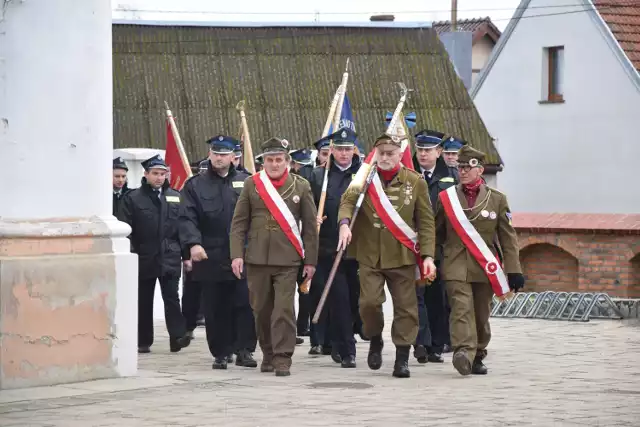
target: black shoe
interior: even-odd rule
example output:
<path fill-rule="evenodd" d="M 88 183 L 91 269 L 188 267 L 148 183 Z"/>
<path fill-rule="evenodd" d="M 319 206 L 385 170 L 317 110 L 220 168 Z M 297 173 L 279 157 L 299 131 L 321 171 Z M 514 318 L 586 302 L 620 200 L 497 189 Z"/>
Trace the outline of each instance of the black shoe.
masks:
<path fill-rule="evenodd" d="M 444 363 L 444 360 L 441 354 L 437 353 L 430 353 L 427 357 L 428 362 L 433 363 Z"/>
<path fill-rule="evenodd" d="M 196 325 L 199 327 L 205 326 L 205 321 L 204 317 L 203 317 L 196 319 Z"/>
<path fill-rule="evenodd" d="M 304 343 L 304 339 L 299 337 L 296 337 L 296 345 L 299 345 Z"/>
<path fill-rule="evenodd" d="M 226 360 L 227 363 L 234 363 L 234 354 L 231 354 L 227 356 L 225 360 Z"/>
<path fill-rule="evenodd" d="M 399 378 L 410 378 L 410 372 L 408 366 L 408 362 L 410 350 L 410 346 L 403 346 L 401 347 L 396 347 L 396 359 L 394 365 L 393 376 Z"/>
<path fill-rule="evenodd" d="M 170 351 L 176 353 L 174 352 L 179 352 L 182 348 L 186 348 L 190 345 L 191 339 L 187 336 L 186 335 L 176 339 L 170 338 Z"/>
<path fill-rule="evenodd" d="M 459 351 L 454 353 L 452 360 L 452 362 L 455 368 L 461 375 L 466 376 L 471 374 L 472 368 L 471 364 L 465 351 Z"/>
<path fill-rule="evenodd" d="M 453 352 L 453 348 L 450 345 L 446 344 L 443 347 L 443 353 L 449 353 Z"/>
<path fill-rule="evenodd" d="M 376 336 L 371 338 L 370 345 L 367 360 L 368 367 L 373 370 L 377 370 L 381 368 L 382 362 L 382 355 L 381 353 L 384 346 L 383 341 L 381 336 Z"/>
<path fill-rule="evenodd" d="M 342 361 L 342 357 L 341 357 L 337 348 L 332 348 L 331 355 L 332 360 L 336 363 L 341 363 Z"/>
<path fill-rule="evenodd" d="M 485 375 L 489 372 L 487 368 L 483 363 L 481 358 L 476 357 L 473 362 L 471 369 L 471 373 L 475 375 Z"/>
<path fill-rule="evenodd" d="M 312 346 L 307 354 L 316 356 L 318 355 L 322 355 L 323 353 L 323 349 L 321 345 L 316 345 L 318 346 Z"/>
<path fill-rule="evenodd" d="M 148 346 L 139 346 L 138 348 L 138 352 L 139 354 L 143 354 L 150 353 L 150 347 Z"/>
<path fill-rule="evenodd" d="M 250 352 L 246 350 L 243 350 L 238 353 L 235 364 L 238 366 L 253 368 L 257 368 L 257 361 L 255 360 Z"/>
<path fill-rule="evenodd" d="M 349 355 L 341 359 L 341 368 L 356 368 L 356 363 L 355 356 L 353 355 Z"/>
<path fill-rule="evenodd" d="M 333 350 L 332 351 L 332 347 L 322 346 L 321 345 L 322 349 L 322 355 L 331 355 Z"/>
<path fill-rule="evenodd" d="M 215 358 L 213 363 L 212 365 L 212 369 L 226 370 L 227 368 L 227 358 Z"/>
<path fill-rule="evenodd" d="M 303 331 L 299 331 L 301 332 L 297 333 L 297 336 L 303 337 L 304 336 L 310 336 L 310 331 L 311 330 L 307 329 Z"/>
<path fill-rule="evenodd" d="M 193 340 L 195 338 L 194 333 L 194 332 L 192 329 L 191 331 L 187 331 L 185 335 L 189 340 Z"/>
<path fill-rule="evenodd" d="M 414 350 L 414 356 L 420 364 L 424 364 L 428 362 L 427 351 L 424 345 L 417 345 Z"/>

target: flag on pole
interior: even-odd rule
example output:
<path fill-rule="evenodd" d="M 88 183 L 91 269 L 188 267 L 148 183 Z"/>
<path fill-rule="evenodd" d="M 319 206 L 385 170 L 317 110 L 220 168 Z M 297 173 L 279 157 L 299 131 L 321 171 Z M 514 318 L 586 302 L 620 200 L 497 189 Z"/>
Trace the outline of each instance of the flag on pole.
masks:
<path fill-rule="evenodd" d="M 345 94 L 339 124 L 339 128 L 347 128 L 351 129 L 355 133 L 357 134 L 356 123 L 354 119 L 352 110 L 348 96 L 348 94 Z M 364 154 L 364 150 L 362 146 L 356 137 L 355 145 L 357 149 L 357 154 Z M 333 125 L 330 126 L 329 134 L 333 134 Z"/>
<path fill-rule="evenodd" d="M 166 124 L 167 140 L 165 152 L 165 164 L 169 167 L 170 175 L 170 187 L 180 192 L 186 181 L 192 174 L 187 157 L 175 124 L 174 118 L 166 103 Z"/>

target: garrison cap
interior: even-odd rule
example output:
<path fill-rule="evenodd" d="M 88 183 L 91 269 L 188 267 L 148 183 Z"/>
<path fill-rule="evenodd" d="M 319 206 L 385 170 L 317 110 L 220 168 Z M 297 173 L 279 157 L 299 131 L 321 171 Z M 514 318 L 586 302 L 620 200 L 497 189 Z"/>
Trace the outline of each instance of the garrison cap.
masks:
<path fill-rule="evenodd" d="M 389 144 L 394 145 L 398 147 L 401 147 L 403 138 L 402 138 L 384 133 L 376 139 L 374 143 L 374 147 L 385 144 Z"/>
<path fill-rule="evenodd" d="M 229 136 L 222 135 L 218 135 L 208 140 L 207 142 L 210 146 L 211 152 L 218 154 L 226 154 L 233 153 L 235 149 L 235 146 L 240 143 L 235 139 Z"/>
<path fill-rule="evenodd" d="M 416 142 L 416 148 L 431 148 L 439 146 L 443 141 L 445 134 L 440 132 L 427 129 L 425 129 L 415 134 Z"/>
<path fill-rule="evenodd" d="M 113 159 L 113 169 L 121 169 L 127 171 L 128 171 L 128 168 L 126 164 L 122 158 L 120 157 L 116 157 L 118 158 Z"/>
<path fill-rule="evenodd" d="M 262 143 L 261 147 L 262 151 L 262 156 L 270 154 L 278 154 L 283 153 L 288 154 L 289 142 L 285 139 L 280 139 L 274 137 Z"/>
<path fill-rule="evenodd" d="M 458 164 L 463 166 L 468 165 L 473 167 L 484 164 L 485 153 L 475 149 L 468 145 L 464 145 L 460 150 L 458 160 Z"/>
<path fill-rule="evenodd" d="M 463 146 L 467 145 L 467 142 L 453 136 L 449 136 L 443 143 L 443 152 L 458 152 Z"/>
<path fill-rule="evenodd" d="M 342 146 L 351 147 L 355 146 L 357 134 L 354 131 L 347 127 L 344 127 L 330 135 L 326 137 L 329 140 L 333 140 L 333 146 Z"/>
<path fill-rule="evenodd" d="M 311 151 L 307 148 L 289 151 L 292 160 L 297 163 L 304 165 L 308 165 L 312 163 L 311 155 Z"/>
<path fill-rule="evenodd" d="M 142 162 L 141 163 L 142 167 L 147 171 L 154 168 L 168 170 L 168 168 L 164 160 L 158 154 Z"/>

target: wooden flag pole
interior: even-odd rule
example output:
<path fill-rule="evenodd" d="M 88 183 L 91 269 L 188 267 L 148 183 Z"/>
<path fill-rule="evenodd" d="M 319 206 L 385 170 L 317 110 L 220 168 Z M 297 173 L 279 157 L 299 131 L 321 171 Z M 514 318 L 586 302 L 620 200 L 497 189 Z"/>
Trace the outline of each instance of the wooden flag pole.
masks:
<path fill-rule="evenodd" d="M 255 164 L 255 160 L 253 154 L 249 131 L 248 125 L 244 108 L 245 108 L 245 101 L 243 100 L 237 104 L 236 108 L 239 113 L 241 118 L 242 132 L 243 156 L 244 164 L 245 169 L 251 174 L 256 174 Z"/>

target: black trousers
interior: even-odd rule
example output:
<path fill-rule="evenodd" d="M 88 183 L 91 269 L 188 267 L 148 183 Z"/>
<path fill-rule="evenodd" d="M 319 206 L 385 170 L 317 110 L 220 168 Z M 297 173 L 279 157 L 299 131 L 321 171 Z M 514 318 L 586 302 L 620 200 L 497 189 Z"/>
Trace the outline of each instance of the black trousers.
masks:
<path fill-rule="evenodd" d="M 198 319 L 203 317 L 204 309 L 204 302 L 202 296 L 202 282 L 193 280 L 190 273 L 186 273 L 183 277 L 182 310 L 182 312 L 186 322 L 186 327 L 187 331 L 192 331 L 196 329 Z"/>
<path fill-rule="evenodd" d="M 415 346 L 421 345 L 429 349 L 432 345 L 432 339 L 429 313 L 425 299 L 426 291 L 426 287 L 416 287 L 416 293 L 418 309 L 418 315 L 419 323 L 418 332 L 416 339 Z"/>
<path fill-rule="evenodd" d="M 301 336 L 307 332 L 310 328 L 310 319 L 314 314 L 310 312 L 311 308 L 311 301 L 310 294 L 305 294 L 301 292 L 299 286 L 303 281 L 303 266 L 301 266 L 298 273 L 297 283 L 298 285 L 298 310 L 296 322 L 297 335 Z"/>
<path fill-rule="evenodd" d="M 359 311 L 360 283 L 359 273 L 358 271 L 359 267 L 357 261 L 353 259 L 343 259 L 341 262 L 341 266 L 345 274 L 349 289 L 350 308 L 352 317 L 353 327 L 353 333 L 358 334 L 362 332 L 362 322 Z"/>
<path fill-rule="evenodd" d="M 222 358 L 239 351 L 246 350 L 254 353 L 257 342 L 254 317 L 250 306 L 246 279 L 240 280 L 219 281 L 202 283 L 206 336 L 209 349 L 214 358 Z"/>
<path fill-rule="evenodd" d="M 330 315 L 331 307 L 328 299 L 322 311 L 317 324 L 311 322 L 310 327 L 310 343 L 311 347 L 320 345 L 327 348 L 331 348 L 330 327 Z M 322 293 L 324 289 L 331 265 L 329 265 L 328 270 L 324 274 L 318 270 L 324 269 L 324 264 L 321 260 L 321 256 L 316 267 L 316 272 L 312 279 L 311 288 L 309 293 L 310 305 L 310 315 L 312 320 L 315 315 Z M 331 264 L 333 262 L 329 260 Z"/>
<path fill-rule="evenodd" d="M 444 281 L 440 279 L 441 274 L 438 270 L 436 280 L 429 286 L 425 287 L 425 297 L 426 309 L 431 338 L 429 351 L 435 353 L 442 353 L 444 345 L 450 343 L 449 334 L 449 314 L 447 308 L 446 287 Z"/>
<path fill-rule="evenodd" d="M 154 339 L 153 312 L 154 296 L 156 284 L 156 280 L 159 279 L 163 302 L 164 302 L 164 313 L 167 330 L 171 339 L 176 339 L 184 336 L 186 331 L 185 320 L 181 312 L 178 290 L 179 277 L 170 276 L 139 279 L 138 284 L 138 346 L 143 347 L 152 346 Z"/>

